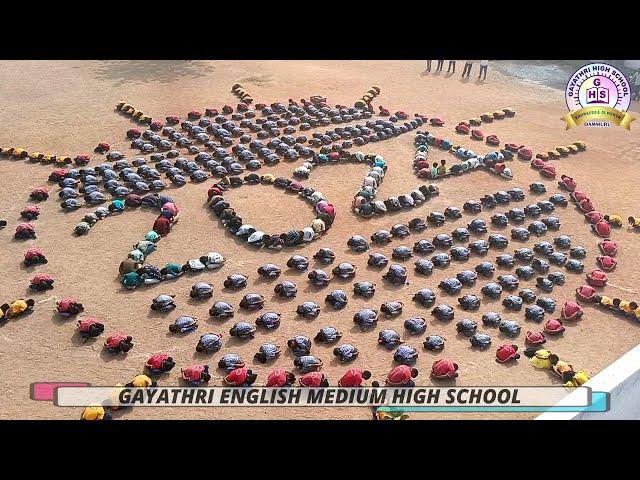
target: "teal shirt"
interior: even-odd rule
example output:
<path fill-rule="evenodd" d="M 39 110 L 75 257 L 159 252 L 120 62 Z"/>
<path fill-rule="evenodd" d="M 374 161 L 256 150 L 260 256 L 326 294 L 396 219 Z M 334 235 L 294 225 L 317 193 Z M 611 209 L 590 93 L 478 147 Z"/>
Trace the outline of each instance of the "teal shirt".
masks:
<path fill-rule="evenodd" d="M 158 235 L 155 231 L 151 231 L 147 233 L 145 237 L 145 240 L 150 241 L 154 243 L 157 243 L 160 239 L 161 238 L 159 234 Z"/>
<path fill-rule="evenodd" d="M 130 289 L 135 288 L 141 285 L 143 281 L 142 277 L 135 272 L 129 272 L 123 276 L 121 280 L 121 284 L 125 287 Z"/>

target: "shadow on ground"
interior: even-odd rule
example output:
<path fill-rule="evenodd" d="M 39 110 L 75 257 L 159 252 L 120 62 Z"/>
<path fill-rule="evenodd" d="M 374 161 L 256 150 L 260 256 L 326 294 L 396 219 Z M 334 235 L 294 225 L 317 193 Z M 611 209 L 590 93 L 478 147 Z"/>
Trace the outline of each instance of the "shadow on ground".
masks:
<path fill-rule="evenodd" d="M 118 86 L 135 82 L 158 82 L 167 83 L 176 81 L 186 76 L 195 77 L 199 77 L 213 71 L 214 67 L 210 64 L 202 61 L 180 60 L 157 60 L 145 61 L 123 60 L 107 60 L 101 62 L 95 71 L 96 77 L 101 80 L 109 80 L 114 82 Z"/>

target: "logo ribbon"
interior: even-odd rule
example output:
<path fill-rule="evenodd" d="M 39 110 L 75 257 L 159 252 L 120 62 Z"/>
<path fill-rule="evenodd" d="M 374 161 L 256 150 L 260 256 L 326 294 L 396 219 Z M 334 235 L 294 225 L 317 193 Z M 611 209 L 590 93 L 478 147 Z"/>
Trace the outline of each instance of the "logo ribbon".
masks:
<path fill-rule="evenodd" d="M 605 106 L 592 106 L 590 107 L 585 107 L 575 111 L 566 114 L 560 119 L 566 122 L 566 130 L 591 121 L 606 121 L 630 131 L 630 123 L 636 119 L 627 112 L 618 110 Z"/>

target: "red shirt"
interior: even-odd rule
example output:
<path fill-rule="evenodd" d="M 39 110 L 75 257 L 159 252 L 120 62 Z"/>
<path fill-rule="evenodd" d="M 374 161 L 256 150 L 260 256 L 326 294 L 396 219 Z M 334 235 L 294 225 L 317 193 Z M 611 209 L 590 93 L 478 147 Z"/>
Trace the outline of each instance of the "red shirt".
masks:
<path fill-rule="evenodd" d="M 512 345 L 503 344 L 499 347 L 496 353 L 496 357 L 499 361 L 504 362 L 508 360 L 513 357 L 516 353 L 516 351 Z"/>
<path fill-rule="evenodd" d="M 401 385 L 405 385 L 411 378 L 411 367 L 404 365 L 399 365 L 392 370 L 387 376 L 387 384 L 392 386 Z"/>
<path fill-rule="evenodd" d="M 179 211 L 178 207 L 175 203 L 171 202 L 167 202 L 162 206 L 161 210 L 164 211 L 168 211 L 172 213 L 174 215 L 178 215 Z"/>
<path fill-rule="evenodd" d="M 584 212 L 589 212 L 593 210 L 594 210 L 594 208 L 592 203 L 587 197 L 579 202 L 579 208 Z"/>
<path fill-rule="evenodd" d="M 617 245 L 614 241 L 610 240 L 606 239 L 608 240 L 604 240 L 600 243 L 600 247 L 603 252 L 609 255 L 613 255 L 616 253 L 617 249 Z"/>
<path fill-rule="evenodd" d="M 355 368 L 347 371 L 341 378 L 337 384 L 341 387 L 357 387 L 361 386 L 363 380 L 362 375 L 362 370 Z"/>
<path fill-rule="evenodd" d="M 73 304 L 77 303 L 77 302 L 74 298 L 68 297 L 57 302 L 57 308 L 60 312 L 64 312 L 68 310 Z"/>
<path fill-rule="evenodd" d="M 608 237 L 611 232 L 611 228 L 607 221 L 598 221 L 594 226 L 596 232 L 599 236 L 604 237 Z"/>
<path fill-rule="evenodd" d="M 310 372 L 300 377 L 299 381 L 301 386 L 312 387 L 319 387 L 324 377 L 323 373 L 317 372 Z"/>
<path fill-rule="evenodd" d="M 117 348 L 119 343 L 122 341 L 127 339 L 126 335 L 122 333 L 115 333 L 108 337 L 105 341 L 105 346 L 108 348 Z"/>
<path fill-rule="evenodd" d="M 285 369 L 277 369 L 270 373 L 267 379 L 266 386 L 269 387 L 282 387 L 286 385 L 287 379 L 287 375 Z"/>
<path fill-rule="evenodd" d="M 561 180 L 561 182 L 569 191 L 573 191 L 577 187 L 577 183 L 570 177 L 566 177 Z"/>
<path fill-rule="evenodd" d="M 322 213 L 325 213 L 330 216 L 332 220 L 335 218 L 335 208 L 330 203 L 323 208 Z"/>
<path fill-rule="evenodd" d="M 247 375 L 247 370 L 246 366 L 241 368 L 235 369 L 228 374 L 224 379 L 225 383 L 238 386 L 242 385 L 246 381 Z"/>
<path fill-rule="evenodd" d="M 154 223 L 153 230 L 157 233 L 162 236 L 166 236 L 170 232 L 170 228 L 171 224 L 169 220 L 163 216 L 159 216 Z"/>
<path fill-rule="evenodd" d="M 191 365 L 181 370 L 182 376 L 185 380 L 195 382 L 201 380 L 201 375 L 204 370 L 204 365 Z"/>
<path fill-rule="evenodd" d="M 95 318 L 91 317 L 88 317 L 83 319 L 79 320 L 77 324 L 80 331 L 84 332 L 88 331 L 90 326 L 95 324 L 99 322 Z"/>
<path fill-rule="evenodd" d="M 25 255 L 24 255 L 26 259 L 30 259 L 34 257 L 35 256 L 42 256 L 43 254 L 42 250 L 34 247 L 33 248 L 29 248 L 25 253 Z"/>
<path fill-rule="evenodd" d="M 53 277 L 50 275 L 42 273 L 38 273 L 32 278 L 31 283 L 33 284 L 37 284 L 43 282 L 47 282 L 53 280 Z"/>
<path fill-rule="evenodd" d="M 434 375 L 440 377 L 445 376 L 449 376 L 449 377 L 455 373 L 456 368 L 454 363 L 447 359 L 441 358 L 433 363 L 432 367 L 432 371 Z"/>
<path fill-rule="evenodd" d="M 170 357 L 169 356 L 169 355 L 161 353 L 157 353 L 159 354 L 155 354 L 148 359 L 146 363 L 146 366 L 151 369 L 158 370 L 156 369 L 161 369 L 163 361 Z"/>

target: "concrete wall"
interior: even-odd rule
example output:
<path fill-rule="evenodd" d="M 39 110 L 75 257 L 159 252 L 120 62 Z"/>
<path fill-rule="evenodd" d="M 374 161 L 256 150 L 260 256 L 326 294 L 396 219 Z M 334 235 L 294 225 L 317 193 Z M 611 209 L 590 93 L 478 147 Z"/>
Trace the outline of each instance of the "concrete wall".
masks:
<path fill-rule="evenodd" d="M 640 344 L 628 352 L 591 379 L 585 385 L 595 391 L 610 392 L 610 410 L 606 412 L 580 412 L 576 413 L 564 412 L 553 412 L 543 413 L 535 419 L 540 420 L 640 420 L 640 415 Z M 572 393 L 556 405 L 571 404 Z"/>
<path fill-rule="evenodd" d="M 640 60 L 625 60 L 624 65 L 630 68 L 634 68 L 635 69 L 640 68 Z"/>

